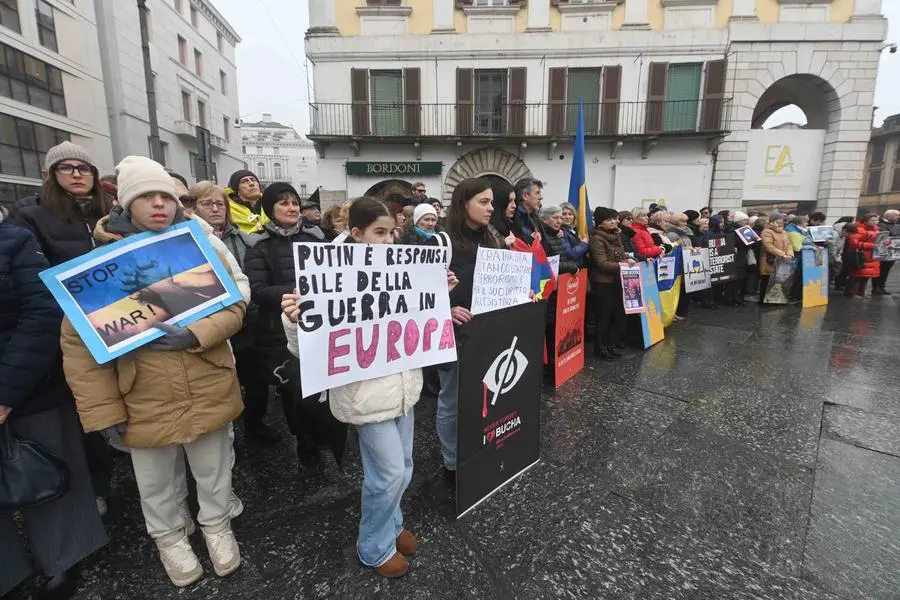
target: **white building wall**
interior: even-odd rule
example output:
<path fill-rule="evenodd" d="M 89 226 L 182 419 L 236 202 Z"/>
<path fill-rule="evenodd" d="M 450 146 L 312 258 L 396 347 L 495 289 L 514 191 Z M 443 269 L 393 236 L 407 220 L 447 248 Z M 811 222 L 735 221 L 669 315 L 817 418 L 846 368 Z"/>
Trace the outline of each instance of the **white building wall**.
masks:
<path fill-rule="evenodd" d="M 274 127 L 265 127 L 264 122 L 245 124 L 241 127 L 243 159 L 249 169 L 257 173 L 265 182 L 286 181 L 290 183 L 303 195 L 303 188 L 309 196 L 319 184 L 317 180 L 317 171 L 318 157 L 313 143 L 299 135 L 294 129 L 282 126 Z M 265 164 L 265 178 L 257 171 L 259 162 Z M 275 177 L 275 163 L 281 164 L 281 177 Z M 267 114 L 263 119 L 271 118 Z"/>

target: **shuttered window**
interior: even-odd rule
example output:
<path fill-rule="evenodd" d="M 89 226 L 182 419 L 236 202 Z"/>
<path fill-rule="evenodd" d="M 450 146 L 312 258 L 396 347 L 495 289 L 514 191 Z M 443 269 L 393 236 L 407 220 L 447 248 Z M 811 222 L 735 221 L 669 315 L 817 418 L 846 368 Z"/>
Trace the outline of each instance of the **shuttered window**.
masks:
<path fill-rule="evenodd" d="M 697 126 L 698 108 L 700 94 L 701 72 L 701 64 L 668 64 L 665 99 L 664 126 L 664 131 L 695 131 Z"/>
<path fill-rule="evenodd" d="M 596 134 L 598 128 L 599 120 L 599 104 L 601 92 L 601 69 L 569 69 L 567 77 L 567 88 L 566 133 L 573 136 L 577 130 L 579 106 L 579 102 L 583 102 L 584 112 L 584 126 L 586 135 Z"/>
<path fill-rule="evenodd" d="M 369 72 L 371 108 L 372 135 L 381 136 L 397 136 L 403 133 L 403 79 L 401 70 L 395 70 L 385 71 L 373 70 Z"/>
<path fill-rule="evenodd" d="M 507 70 L 475 70 L 474 78 L 475 117 L 474 130 L 475 134 L 490 135 L 497 135 L 504 134 L 506 129 L 508 102 L 508 91 Z"/>
<path fill-rule="evenodd" d="M 870 152 L 869 167 L 867 177 L 866 194 L 876 194 L 881 192 L 881 182 L 885 164 L 885 141 L 882 139 L 872 142 Z"/>

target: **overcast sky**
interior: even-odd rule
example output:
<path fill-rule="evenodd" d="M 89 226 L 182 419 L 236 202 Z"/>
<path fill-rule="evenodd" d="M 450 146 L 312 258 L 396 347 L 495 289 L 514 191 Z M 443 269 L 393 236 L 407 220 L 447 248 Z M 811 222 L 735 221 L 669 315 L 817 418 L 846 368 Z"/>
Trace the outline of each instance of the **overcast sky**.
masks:
<path fill-rule="evenodd" d="M 241 120 L 258 121 L 263 112 L 270 112 L 274 120 L 294 126 L 300 134 L 308 133 L 310 92 L 312 76 L 307 74 L 304 53 L 304 35 L 308 25 L 307 2 L 294 0 L 259 0 L 255 2 L 244 0 L 213 0 L 214 4 L 243 38 L 237 49 L 237 71 Z M 887 116 L 900 112 L 900 52 L 892 55 L 886 50 L 882 53 L 875 98 L 877 125 Z M 883 11 L 889 22 L 888 42 L 900 42 L 900 0 L 883 0 Z M 802 111 L 786 109 L 778 115 L 784 120 L 803 121 Z"/>

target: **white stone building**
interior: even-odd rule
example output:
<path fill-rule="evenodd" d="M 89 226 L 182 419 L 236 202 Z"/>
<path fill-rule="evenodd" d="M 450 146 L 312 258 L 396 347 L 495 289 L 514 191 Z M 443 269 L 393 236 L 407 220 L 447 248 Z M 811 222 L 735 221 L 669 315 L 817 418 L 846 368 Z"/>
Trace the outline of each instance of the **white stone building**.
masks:
<path fill-rule="evenodd" d="M 239 117 L 236 81 L 235 47 L 241 38 L 208 0 L 145 0 L 150 15 L 148 19 L 150 58 L 162 155 L 153 157 L 192 181 L 203 177 L 194 160 L 198 152 L 197 126 L 204 128 L 210 132 L 211 156 L 219 182 L 226 182 L 231 172 L 244 166 L 240 154 L 240 132 L 236 127 Z M 117 157 L 133 154 L 151 155 L 149 105 L 142 50 L 138 1 L 95 0 L 98 12 L 97 19 L 113 153 Z"/>
<path fill-rule="evenodd" d="M 446 203 L 455 184 L 464 177 L 486 175 L 512 181 L 529 174 L 546 182 L 545 199 L 566 200 L 579 99 L 584 102 L 588 190 L 592 205 L 625 209 L 662 200 L 673 209 L 815 205 L 830 216 L 841 216 L 857 204 L 871 118 L 877 65 L 886 31 L 880 0 L 311 0 L 306 49 L 314 68 L 315 99 L 312 104 L 310 137 L 319 151 L 319 184 L 326 199 L 402 190 L 418 179 Z M 806 129 L 760 130 L 774 111 L 791 103 L 800 106 L 808 117 Z"/>
<path fill-rule="evenodd" d="M 266 184 L 276 181 L 286 181 L 292 184 L 304 199 L 316 189 L 317 156 L 313 143 L 299 135 L 293 127 L 272 120 L 271 114 L 263 113 L 261 122 L 241 122 L 242 150 L 242 157 L 248 168 L 256 173 L 262 182 Z"/>
<path fill-rule="evenodd" d="M 35 193 L 39 189 L 46 150 L 65 139 L 87 147 L 102 173 L 111 171 L 114 163 L 111 146 L 93 0 L 62 1 L 48 0 L 0 0 L 0 203 L 11 203 L 19 198 Z"/>

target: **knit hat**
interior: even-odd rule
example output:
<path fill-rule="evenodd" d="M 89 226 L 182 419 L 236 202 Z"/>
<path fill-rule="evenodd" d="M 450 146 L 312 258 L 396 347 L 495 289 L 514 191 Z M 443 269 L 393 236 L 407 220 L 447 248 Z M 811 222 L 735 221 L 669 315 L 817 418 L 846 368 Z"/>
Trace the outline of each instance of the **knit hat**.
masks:
<path fill-rule="evenodd" d="M 163 166 L 150 158 L 139 156 L 127 156 L 116 166 L 118 200 L 118 204 L 127 212 L 134 199 L 142 195 L 154 192 L 163 193 L 177 200 L 175 187 L 172 178 Z"/>
<path fill-rule="evenodd" d="M 275 221 L 274 210 L 274 206 L 278 201 L 280 196 L 286 192 L 289 192 L 299 199 L 299 195 L 296 190 L 291 184 L 284 182 L 276 182 L 267 186 L 262 196 L 261 203 L 263 211 L 269 219 Z"/>
<path fill-rule="evenodd" d="M 603 221 L 609 219 L 619 219 L 619 213 L 613 209 L 605 207 L 597 207 L 594 211 L 593 216 L 593 220 L 595 225 L 597 225 Z"/>
<path fill-rule="evenodd" d="M 734 211 L 732 214 L 732 222 L 736 223 L 743 220 L 748 220 L 749 216 L 745 213 L 741 211 Z"/>
<path fill-rule="evenodd" d="M 259 185 L 259 179 L 256 174 L 249 170 L 239 170 L 232 173 L 229 179 L 228 187 L 233 191 L 235 196 L 237 196 L 238 192 L 239 183 L 244 177 L 251 176 L 256 179 Z"/>
<path fill-rule="evenodd" d="M 430 214 L 437 218 L 437 214 L 435 209 L 431 204 L 421 203 L 415 207 L 413 215 L 413 224 L 418 225 L 419 221 L 425 216 Z"/>
<path fill-rule="evenodd" d="M 59 162 L 67 159 L 78 160 L 93 166 L 94 162 L 88 152 L 85 148 L 68 141 L 63 142 L 49 149 L 45 158 L 45 169 L 48 173 L 53 166 Z"/>
<path fill-rule="evenodd" d="M 694 210 L 688 210 L 684 211 L 685 216 L 686 215 L 688 223 L 693 223 L 696 219 L 700 218 L 700 213 Z"/>

